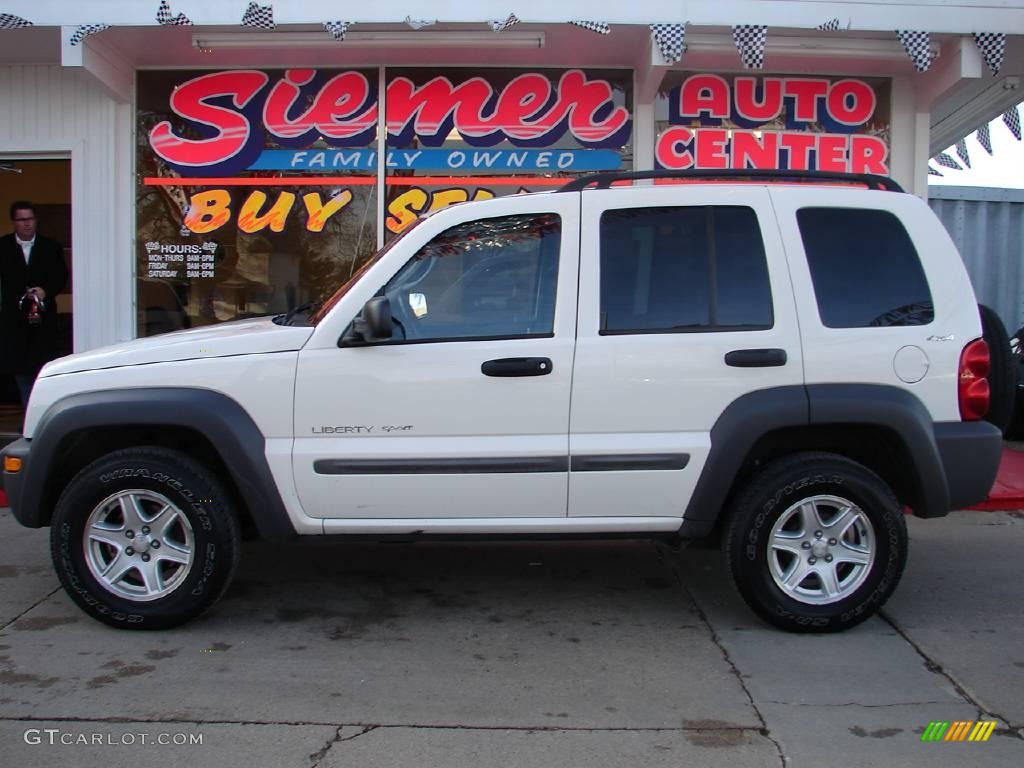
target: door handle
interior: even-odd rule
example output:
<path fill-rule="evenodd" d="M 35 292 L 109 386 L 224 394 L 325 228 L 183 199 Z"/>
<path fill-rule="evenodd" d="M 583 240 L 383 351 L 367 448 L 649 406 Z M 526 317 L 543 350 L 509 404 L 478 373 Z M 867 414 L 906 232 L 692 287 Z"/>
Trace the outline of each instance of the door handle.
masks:
<path fill-rule="evenodd" d="M 736 350 L 729 352 L 725 355 L 725 363 L 730 366 L 747 368 L 754 367 L 775 367 L 784 366 L 787 362 L 787 352 L 783 349 L 777 349 L 765 348 L 763 349 L 750 349 Z"/>
<path fill-rule="evenodd" d="M 505 358 L 486 361 L 481 366 L 481 371 L 485 376 L 500 377 L 516 377 L 549 375 L 553 369 L 552 361 L 545 357 L 531 357 L 527 358 Z"/>

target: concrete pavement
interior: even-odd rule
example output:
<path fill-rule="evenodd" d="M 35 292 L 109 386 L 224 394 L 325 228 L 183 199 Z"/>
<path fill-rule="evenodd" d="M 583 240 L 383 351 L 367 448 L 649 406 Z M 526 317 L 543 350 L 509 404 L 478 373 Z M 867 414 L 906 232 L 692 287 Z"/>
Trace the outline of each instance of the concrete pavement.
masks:
<path fill-rule="evenodd" d="M 651 542 L 362 544 L 306 540 L 283 546 L 249 542 L 233 587 L 211 613 L 175 631 L 131 633 L 108 628 L 87 618 L 59 590 L 49 564 L 47 532 L 21 529 L 5 509 L 0 515 L 0 741 L 5 764 L 24 766 L 74 765 L 307 766 L 525 766 L 869 766 L 1018 765 L 1024 763 L 1024 590 L 1021 580 L 1024 518 L 1020 513 L 955 513 L 944 520 L 910 520 L 911 557 L 903 582 L 881 616 L 838 636 L 795 636 L 770 629 L 752 615 L 733 590 L 717 551 L 690 549 L 677 554 Z M 921 733 L 931 720 L 999 720 L 995 734 L 985 743 L 921 743 Z"/>

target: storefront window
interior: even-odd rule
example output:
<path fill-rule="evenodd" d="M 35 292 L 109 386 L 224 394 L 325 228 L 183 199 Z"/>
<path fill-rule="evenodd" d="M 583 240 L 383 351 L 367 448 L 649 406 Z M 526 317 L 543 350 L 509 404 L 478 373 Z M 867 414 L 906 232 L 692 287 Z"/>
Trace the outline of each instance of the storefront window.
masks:
<path fill-rule="evenodd" d="M 387 142 L 385 239 L 393 238 L 420 215 L 459 202 L 555 188 L 581 173 L 632 168 L 632 72 L 619 70 L 550 70 L 391 68 L 387 69 Z"/>
<path fill-rule="evenodd" d="M 890 81 L 885 78 L 864 78 L 762 75 L 722 75 L 674 71 L 665 77 L 664 90 L 656 102 L 656 167 L 667 169 L 754 169 L 889 174 L 890 125 Z"/>
<path fill-rule="evenodd" d="M 377 70 L 301 70 L 202 72 L 139 72 L 137 126 L 137 303 L 139 336 L 224 321 L 283 312 L 297 305 L 326 298 L 377 249 L 376 178 Z"/>
<path fill-rule="evenodd" d="M 284 312 L 300 304 L 323 301 L 348 280 L 371 255 L 426 213 L 457 202 L 555 188 L 579 173 L 632 168 L 632 72 L 625 70 L 484 70 L 417 68 L 387 70 L 387 136 L 382 158 L 377 148 L 379 70 L 240 70 L 204 72 L 148 71 L 138 73 L 137 154 L 137 271 L 138 331 L 141 336 L 228 320 Z M 382 159 L 385 166 L 383 238 L 378 234 L 377 172 Z"/>

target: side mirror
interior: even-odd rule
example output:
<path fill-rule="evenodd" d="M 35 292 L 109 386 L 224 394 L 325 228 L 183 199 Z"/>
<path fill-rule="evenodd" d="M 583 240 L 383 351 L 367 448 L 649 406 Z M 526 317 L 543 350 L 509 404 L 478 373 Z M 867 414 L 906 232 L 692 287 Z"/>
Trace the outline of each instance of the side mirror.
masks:
<path fill-rule="evenodd" d="M 367 301 L 360 313 L 354 319 L 349 329 L 339 342 L 339 346 L 348 346 L 385 341 L 391 338 L 393 333 L 392 318 L 389 299 L 385 296 L 376 296 Z"/>

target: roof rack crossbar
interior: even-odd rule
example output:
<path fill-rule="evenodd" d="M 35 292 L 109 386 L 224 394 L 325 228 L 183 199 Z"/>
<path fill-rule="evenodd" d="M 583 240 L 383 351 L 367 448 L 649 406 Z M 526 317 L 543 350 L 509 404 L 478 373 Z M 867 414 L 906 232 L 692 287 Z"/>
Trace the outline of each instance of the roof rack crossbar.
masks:
<path fill-rule="evenodd" d="M 561 192 L 580 191 L 592 186 L 599 188 L 607 188 L 617 181 L 657 179 L 760 179 L 779 181 L 793 180 L 810 181 L 836 181 L 862 184 L 873 190 L 899 192 L 904 192 L 903 188 L 891 178 L 875 174 L 859 174 L 790 170 L 736 169 L 713 170 L 705 169 L 678 170 L 617 171 L 590 174 L 573 179 L 557 190 Z"/>

